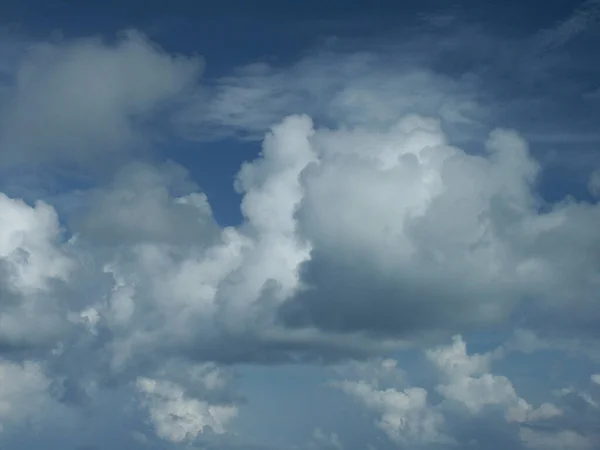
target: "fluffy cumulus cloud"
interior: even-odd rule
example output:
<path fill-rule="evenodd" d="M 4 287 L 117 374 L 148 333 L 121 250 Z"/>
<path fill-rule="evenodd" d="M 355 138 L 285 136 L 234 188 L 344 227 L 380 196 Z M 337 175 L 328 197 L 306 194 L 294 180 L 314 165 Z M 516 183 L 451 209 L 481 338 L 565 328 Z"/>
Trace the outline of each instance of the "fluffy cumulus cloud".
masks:
<path fill-rule="evenodd" d="M 310 258 L 301 267 L 303 288 L 288 304 L 285 316 L 288 323 L 299 325 L 313 324 L 325 329 L 400 335 L 421 331 L 492 323 L 504 319 L 525 300 L 540 307 L 545 315 L 556 316 L 556 320 L 577 315 L 579 323 L 597 321 L 594 293 L 598 282 L 596 259 L 598 238 L 595 227 L 600 211 L 596 204 L 569 202 L 547 206 L 537 197 L 534 186 L 540 166 L 529 155 L 526 142 L 514 132 L 503 130 L 493 131 L 480 154 L 470 154 L 449 144 L 436 120 L 411 115 L 401 119 L 384 134 L 363 129 L 317 130 L 310 138 L 317 160 L 307 164 L 300 177 L 304 192 L 296 212 L 299 236 L 312 244 Z"/>
<path fill-rule="evenodd" d="M 256 358 L 284 358 L 291 349 L 318 355 L 336 348 L 359 352 L 371 345 L 414 339 L 467 327 L 475 328 L 507 319 L 517 308 L 534 305 L 568 332 L 573 319 L 584 325 L 598 319 L 593 297 L 598 281 L 594 263 L 598 209 L 592 204 L 563 203 L 543 212 L 532 186 L 539 167 L 528 154 L 525 142 L 513 132 L 496 130 L 485 144 L 486 155 L 470 155 L 448 144 L 437 120 L 414 116 L 403 118 L 386 133 L 315 128 L 307 116 L 293 116 L 276 126 L 265 140 L 260 158 L 243 166 L 237 180 L 245 222 L 238 227 L 221 229 L 215 222 L 207 199 L 179 167 L 136 164 L 124 167 L 109 185 L 85 193 L 72 213 L 71 238 L 64 250 L 80 260 L 78 281 L 96 282 L 98 295 L 72 306 L 99 330 L 107 329 L 114 368 L 152 355 L 160 348 L 202 358 L 240 360 L 251 350 Z M 542 327 L 537 316 L 523 314 L 533 327 Z M 547 244 L 562 235 L 558 249 Z M 85 289 L 85 283 L 71 283 L 71 289 Z"/>
<path fill-rule="evenodd" d="M 25 348 L 30 346 L 45 345 L 46 340 L 60 331 L 61 315 L 65 311 L 63 302 L 55 297 L 53 291 L 59 285 L 67 282 L 75 266 L 67 254 L 61 249 L 60 242 L 61 237 L 57 214 L 50 205 L 40 202 L 35 205 L 28 205 L 21 200 L 9 198 L 0 193 L 0 210 L 2 216 L 0 246 L 1 279 L 2 283 L 0 290 L 2 297 L 0 325 L 0 345 L 5 348 Z"/>
<path fill-rule="evenodd" d="M 138 378 L 137 387 L 145 396 L 144 402 L 149 411 L 150 417 L 158 436 L 170 441 L 179 442 L 194 438 L 208 427 L 218 434 L 223 434 L 229 421 L 237 415 L 237 409 L 233 406 L 211 405 L 204 401 L 187 397 L 181 387 L 173 383 L 146 378 Z"/>
<path fill-rule="evenodd" d="M 598 320 L 594 294 L 598 282 L 595 247 L 598 210 L 595 205 L 566 202 L 543 211 L 532 187 L 539 167 L 528 154 L 525 142 L 513 132 L 496 130 L 487 141 L 484 155 L 470 155 L 448 144 L 437 120 L 416 116 L 403 118 L 386 132 L 316 128 L 307 116 L 288 117 L 266 137 L 260 159 L 242 166 L 236 186 L 244 195 L 241 207 L 245 220 L 239 227 L 221 228 L 214 221 L 208 200 L 180 167 L 170 164 L 159 167 L 138 163 L 123 167 L 109 184 L 80 194 L 67 219 L 68 234 L 61 231 L 56 211 L 47 204 L 30 205 L 4 196 L 5 218 L 2 258 L 7 289 L 3 322 L 4 345 L 38 355 L 46 348 L 53 375 L 67 378 L 84 397 L 88 383 L 134 383 L 157 436 L 176 443 L 195 438 L 207 430 L 223 434 L 238 411 L 234 403 L 217 404 L 188 393 L 180 381 L 157 373 L 164 363 L 182 358 L 197 362 L 290 361 L 299 358 L 331 358 L 396 348 L 456 330 L 500 323 L 521 307 L 533 309 L 522 314 L 531 327 L 545 331 L 534 312 L 552 317 L 563 333 L 571 333 L 573 321 L 583 327 Z M 444 378 L 433 391 L 467 414 L 479 414 L 488 408 L 500 410 L 507 422 L 528 423 L 560 416 L 562 411 L 550 402 L 535 407 L 519 396 L 508 378 L 489 373 L 490 355 L 468 356 L 463 342 L 458 338 L 451 347 L 433 350 L 427 354 Z M 361 380 L 339 383 L 342 391 L 358 399 L 378 417 L 374 423 L 394 442 L 404 446 L 449 444 L 456 440 L 445 431 L 445 406 L 430 405 L 431 393 L 421 387 L 381 389 Z M 531 429 L 522 429 L 522 441 L 532 445 L 545 437 Z"/>
<path fill-rule="evenodd" d="M 109 179 L 83 186 L 66 185 L 63 193 L 33 202 L 0 193 L 0 446 L 33 445 L 21 439 L 32 426 L 40 438 L 62 445 L 55 425 L 62 420 L 84 427 L 69 432 L 68 445 L 109 445 L 99 439 L 112 429 L 121 448 L 271 448 L 250 425 L 252 415 L 267 411 L 246 399 L 244 373 L 282 363 L 315 366 L 335 363 L 338 370 L 321 369 L 322 404 L 310 405 L 315 415 L 323 408 L 338 415 L 342 407 L 326 406 L 327 399 L 358 411 L 352 421 L 371 441 L 368 448 L 595 449 L 600 441 L 600 376 L 588 366 L 598 362 L 600 265 L 600 207 L 594 199 L 546 203 L 537 186 L 544 169 L 518 131 L 494 128 L 472 149 L 458 147 L 452 136 L 471 127 L 479 140 L 481 128 L 467 116 L 480 110 L 473 102 L 472 81 L 415 69 L 393 78 L 380 59 L 359 54 L 325 63 L 327 56 L 304 60 L 291 70 L 280 72 L 261 64 L 243 68 L 214 86 L 197 87 L 200 60 L 166 53 L 137 32 L 128 32 L 113 43 L 90 39 L 30 45 L 16 60 L 0 106 L 0 154 L 4 164 L 27 161 L 78 162 L 129 155 Z M 163 131 L 154 121 L 166 118 L 165 123 L 189 139 L 192 131 L 211 139 L 240 129 L 246 137 L 264 133 L 259 156 L 241 164 L 235 180 L 243 219 L 238 225 L 223 227 L 213 217 L 217 199 L 209 198 L 185 168 L 172 161 L 129 158 L 131 151 L 146 146 Z M 531 397 L 499 366 L 523 355 L 546 352 L 573 353 L 583 362 L 575 382 L 547 384 Z M 277 449 L 359 449 L 342 423 L 310 423 L 311 436 L 275 444 Z M 506 333 L 480 354 L 466 348 L 470 333 L 487 333 L 491 329 Z M 253 381 L 268 405 L 271 380 Z M 356 80 L 346 89 L 340 74 L 356 68 Z M 380 79 L 360 72 L 370 65 L 380 68 Z M 306 101 L 303 92 L 334 92 Z M 589 180 L 589 192 L 597 194 L 597 173 Z M 284 433 L 265 423 L 263 427 L 275 436 Z M 281 89 L 298 81 L 298 92 Z M 423 96 L 403 95 L 416 89 L 427 93 Z"/>
<path fill-rule="evenodd" d="M 423 354 L 435 370 L 434 383 L 416 373 L 407 376 L 402 370 L 397 360 L 378 360 L 362 364 L 361 370 L 345 365 L 332 385 L 360 403 L 374 420 L 377 427 L 402 448 L 454 448 L 465 444 L 469 448 L 497 449 L 506 447 L 530 449 L 545 448 L 596 448 L 598 440 L 598 427 L 592 424 L 598 415 L 597 391 L 590 385 L 585 389 L 563 388 L 556 391 L 549 401 L 534 406 L 518 394 L 512 382 L 505 376 L 493 373 L 492 363 L 498 360 L 498 353 L 493 351 L 482 354 L 470 353 L 462 337 L 454 335 L 452 343 L 427 349 Z M 495 433 L 502 433 L 498 443 L 491 439 Z M 369 369 L 370 376 L 366 376 L 365 367 Z M 495 423 L 495 430 L 488 427 Z"/>
<path fill-rule="evenodd" d="M 508 378 L 490 373 L 490 364 L 491 354 L 468 356 L 466 346 L 460 336 L 455 336 L 452 346 L 434 349 L 427 352 L 428 357 L 443 375 L 444 381 L 435 388 L 446 400 L 464 407 L 469 414 L 477 414 L 487 407 L 500 407 L 507 421 L 519 423 L 560 416 L 563 412 L 551 403 L 544 403 L 538 408 L 534 408 L 525 400 L 518 396 L 512 384 Z"/>
<path fill-rule="evenodd" d="M 379 417 L 376 421 L 376 425 L 382 430 L 394 441 L 399 443 L 403 446 L 410 446 L 440 442 L 451 442 L 446 436 L 440 434 L 438 429 L 443 423 L 443 416 L 429 408 L 427 402 L 427 391 L 421 388 L 410 388 L 400 391 L 390 388 L 383 390 L 377 390 L 363 382 L 347 382 L 341 382 L 340 387 L 344 392 L 357 398 L 364 404 L 366 408 L 376 413 Z"/>

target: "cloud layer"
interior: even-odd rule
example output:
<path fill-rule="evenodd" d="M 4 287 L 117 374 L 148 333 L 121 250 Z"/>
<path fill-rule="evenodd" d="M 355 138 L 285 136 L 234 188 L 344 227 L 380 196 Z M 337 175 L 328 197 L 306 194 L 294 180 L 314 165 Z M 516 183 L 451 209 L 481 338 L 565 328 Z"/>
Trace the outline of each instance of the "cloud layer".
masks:
<path fill-rule="evenodd" d="M 343 418 L 342 408 L 353 408 L 358 431 L 371 448 L 594 449 L 600 441 L 599 340 L 600 239 L 597 170 L 589 177 L 587 198 L 548 202 L 539 187 L 545 168 L 521 132 L 481 125 L 494 117 L 477 92 L 483 81 L 474 72 L 460 78 L 425 67 L 412 57 L 397 63 L 373 52 L 321 53 L 285 69 L 256 63 L 200 87 L 201 59 L 168 54 L 140 33 L 130 31 L 111 44 L 96 38 L 22 45 L 27 49 L 11 62 L 0 105 L 0 157 L 5 171 L 33 171 L 79 164 L 93 174 L 102 163 L 117 169 L 86 184 L 62 178 L 59 193 L 45 192 L 33 202 L 0 192 L 0 444 L 10 449 L 47 442 L 62 448 L 105 448 L 101 436 L 114 435 L 114 448 L 268 448 L 269 439 L 247 438 L 248 416 L 267 411 L 248 401 L 239 388 L 257 367 L 275 372 L 285 366 L 319 368 L 318 381 L 305 381 L 306 392 L 325 386 L 323 403 L 309 406 L 316 412 L 323 408 Z M 212 214 L 220 199 L 208 197 L 186 168 L 155 150 L 166 141 L 174 146 L 186 140 L 210 141 L 234 136 L 261 140 L 259 155 L 241 164 L 233 187 L 241 196 L 239 225 L 222 227 Z M 525 355 L 551 354 L 578 358 L 572 375 L 529 392 L 499 366 Z M 314 431 L 302 441 L 273 444 L 288 449 L 358 449 L 343 432 L 353 432 L 337 418 L 341 431 L 314 423 Z M 489 338 L 485 351 L 467 349 L 467 342 Z M 559 38 L 556 29 L 535 45 L 550 47 Z M 578 33 L 577 17 L 561 39 L 566 42 Z M 268 393 L 270 379 L 255 382 Z"/>

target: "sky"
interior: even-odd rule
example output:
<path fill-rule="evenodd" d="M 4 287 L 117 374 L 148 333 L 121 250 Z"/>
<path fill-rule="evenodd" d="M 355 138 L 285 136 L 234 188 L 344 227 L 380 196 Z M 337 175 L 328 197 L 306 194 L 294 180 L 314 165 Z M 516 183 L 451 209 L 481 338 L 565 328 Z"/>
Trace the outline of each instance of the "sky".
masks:
<path fill-rule="evenodd" d="M 113 450 L 600 450 L 600 71 L 600 1 L 512 1 L 277 1 L 5 0 L 0 3 L 0 449 Z"/>

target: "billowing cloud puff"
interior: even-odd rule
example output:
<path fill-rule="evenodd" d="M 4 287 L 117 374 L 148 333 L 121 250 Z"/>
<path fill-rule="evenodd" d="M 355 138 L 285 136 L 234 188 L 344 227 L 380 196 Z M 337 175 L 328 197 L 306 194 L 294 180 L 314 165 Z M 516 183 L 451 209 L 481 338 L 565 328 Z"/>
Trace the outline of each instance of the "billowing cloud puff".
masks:
<path fill-rule="evenodd" d="M 253 139 L 267 129 L 258 158 L 243 163 L 234 182 L 241 199 L 242 223 L 224 228 L 213 217 L 214 198 L 209 198 L 183 167 L 173 162 L 126 161 L 106 183 L 65 188 L 65 195 L 33 202 L 0 193 L 0 424 L 10 430 L 39 423 L 40 440 L 55 436 L 53 411 L 71 418 L 85 410 L 90 428 L 68 436 L 74 446 L 93 441 L 109 427 L 121 427 L 123 445 L 152 446 L 152 433 L 172 448 L 251 448 L 237 443 L 236 427 L 243 422 L 245 400 L 235 389 L 238 372 L 268 364 L 354 361 L 351 377 L 339 371 L 332 391 L 363 408 L 382 448 L 441 448 L 461 444 L 491 449 L 475 426 L 507 438 L 501 445 L 514 448 L 595 448 L 599 415 L 598 376 L 585 371 L 586 383 L 557 389 L 553 398 L 531 398 L 493 364 L 518 352 L 577 350 L 577 356 L 592 356 L 598 344 L 600 268 L 600 208 L 595 200 L 545 203 L 536 184 L 544 171 L 519 132 L 499 128 L 466 150 L 453 139 L 457 127 L 481 130 L 471 118 L 473 77 L 459 80 L 414 68 L 398 76 L 378 58 L 363 54 L 338 59 L 308 58 L 288 72 L 254 64 L 198 93 L 199 59 L 168 55 L 134 31 L 112 44 L 93 39 L 31 46 L 14 70 L 14 83 L 2 92 L 0 153 L 4 162 L 40 160 L 79 162 L 112 153 L 121 155 L 150 142 L 161 127 L 152 121 L 188 96 L 185 109 L 170 117 L 185 137 L 200 132 L 205 140 L 239 131 Z M 483 353 L 468 352 L 464 337 L 455 336 L 496 326 L 512 332 L 516 318 L 521 332 Z M 334 430 L 311 423 L 314 434 L 293 449 L 345 448 L 352 443 Z M 417 349 L 429 375 L 418 379 L 402 358 L 404 349 Z M 341 72 L 356 70 L 354 82 L 345 88 Z M 589 178 L 589 193 L 597 195 L 597 172 Z M 301 100 L 307 91 L 317 95 L 304 104 Z M 374 77 L 369 65 L 379 67 L 380 77 Z M 426 89 L 438 83 L 442 92 Z M 110 417 L 106 423 L 89 417 Z M 300 80 L 298 89 L 285 86 Z"/>
<path fill-rule="evenodd" d="M 237 414 L 237 407 L 230 405 L 209 404 L 205 401 L 189 397 L 181 387 L 173 382 L 140 377 L 137 381 L 137 387 L 144 397 L 143 403 L 149 410 L 150 419 L 154 426 L 158 436 L 167 440 L 175 442 L 182 442 L 186 440 L 193 440 L 208 427 L 216 434 L 223 434 L 228 424 Z M 207 388 L 211 390 L 219 387 L 220 381 L 217 373 L 208 374 L 204 381 Z"/>
<path fill-rule="evenodd" d="M 330 385 L 340 390 L 362 405 L 377 427 L 393 442 L 404 448 L 452 448 L 463 445 L 475 448 L 498 449 L 510 445 L 514 448 L 532 449 L 551 448 L 595 448 L 598 437 L 596 421 L 600 410 L 598 391 L 591 386 L 583 388 L 565 388 L 558 390 L 552 398 L 536 407 L 519 395 L 513 383 L 505 376 L 494 373 L 492 366 L 498 362 L 498 355 L 496 351 L 479 354 L 468 352 L 466 343 L 461 336 L 454 336 L 452 343 L 427 349 L 424 355 L 433 367 L 437 384 L 418 370 L 410 369 L 414 361 L 402 368 L 402 360 L 374 360 L 360 364 L 346 364 L 337 368 L 337 377 Z"/>
<path fill-rule="evenodd" d="M 532 448 L 545 438 L 544 427 L 552 426 L 558 434 L 572 437 L 582 443 L 589 445 L 593 442 L 593 427 L 588 427 L 582 432 L 570 427 L 569 420 L 577 420 L 578 414 L 565 407 L 569 418 L 564 418 L 565 412 L 553 403 L 547 402 L 535 407 L 518 395 L 511 381 L 504 376 L 494 374 L 491 365 L 493 358 L 492 353 L 478 354 L 469 354 L 461 336 L 454 336 L 452 344 L 439 346 L 426 350 L 425 355 L 434 368 L 440 383 L 432 385 L 416 373 L 411 374 L 421 385 L 411 385 L 410 376 L 402 375 L 401 360 L 387 360 L 364 363 L 360 371 L 348 365 L 338 371 L 342 379 L 337 379 L 331 384 L 360 403 L 387 437 L 402 448 L 453 448 L 461 443 L 468 443 L 475 448 L 502 448 L 488 441 L 477 427 L 485 428 L 494 422 L 505 436 L 504 445 L 509 442 L 515 447 Z M 365 366 L 370 366 L 371 377 L 364 377 Z"/>
<path fill-rule="evenodd" d="M 113 369 L 164 351 L 201 359 L 232 360 L 287 358 L 296 350 L 322 355 L 353 348 L 357 353 L 389 341 L 409 340 L 502 322 L 520 307 L 532 327 L 541 327 L 540 315 L 551 318 L 566 331 L 574 321 L 584 327 L 598 320 L 594 294 L 598 286 L 598 233 L 594 225 L 600 217 L 600 210 L 593 204 L 567 202 L 548 207 L 537 198 L 534 188 L 539 166 L 528 154 L 526 144 L 514 131 L 493 131 L 481 154 L 469 154 L 449 144 L 436 120 L 415 116 L 404 117 L 386 132 L 351 129 L 314 128 L 308 116 L 294 116 L 275 127 L 266 138 L 260 158 L 241 167 L 236 187 L 244 194 L 241 209 L 246 221 L 238 227 L 220 228 L 213 220 L 208 198 L 173 164 L 157 168 L 140 163 L 123 168 L 110 185 L 83 194 L 68 220 L 71 239 L 60 246 L 78 262 L 69 295 L 70 323 L 86 323 L 109 353 Z M 60 270 L 68 264 L 44 242 L 57 231 L 55 222 L 47 232 L 41 221 L 32 232 L 45 261 L 57 261 L 42 270 Z M 35 258 L 29 258 L 19 273 L 38 274 Z M 48 207 L 39 206 L 41 212 L 54 217 Z M 92 287 L 93 295 L 80 295 Z"/>
<path fill-rule="evenodd" d="M 525 142 L 515 132 L 495 131 L 485 145 L 486 154 L 473 155 L 449 145 L 436 120 L 415 116 L 406 117 L 385 133 L 355 130 L 315 128 L 307 116 L 289 117 L 266 137 L 260 159 L 242 166 L 236 186 L 244 195 L 241 207 L 245 220 L 241 226 L 221 229 L 212 218 L 209 201 L 187 177 L 184 171 L 171 164 L 158 168 L 143 164 L 125 166 L 110 185 L 88 192 L 69 225 L 73 238 L 63 245 L 82 262 L 75 291 L 94 281 L 98 293 L 72 304 L 65 326 L 78 325 L 92 351 L 82 356 L 94 371 L 79 377 L 136 380 L 158 434 L 173 442 L 196 436 L 208 426 L 218 433 L 234 414 L 235 406 L 214 406 L 204 395 L 193 397 L 171 373 L 165 380 L 157 371 L 166 360 L 181 358 L 227 362 L 293 360 L 304 355 L 327 357 L 385 349 L 383 337 L 396 346 L 444 332 L 502 322 L 519 307 L 532 328 L 541 326 L 531 311 L 552 316 L 565 331 L 571 324 L 560 319 L 593 321 L 594 266 L 588 266 L 597 210 L 594 204 L 563 203 L 548 209 L 535 195 L 535 178 L 540 168 L 528 154 Z M 491 354 L 469 356 L 460 338 L 451 346 L 426 353 L 440 372 L 440 383 L 431 390 L 408 386 L 383 389 L 364 380 L 344 382 L 338 385 L 379 417 L 375 422 L 392 440 L 405 445 L 454 441 L 445 424 L 448 407 L 456 414 L 479 415 L 486 411 L 499 412 L 507 424 L 516 424 L 515 442 L 533 442 L 531 423 L 561 417 L 564 409 L 549 402 L 536 407 L 519 396 L 508 378 L 490 373 Z M 67 339 L 54 367 L 69 374 L 74 369 L 65 363 L 80 348 Z M 570 248 L 570 262 L 544 243 L 556 233 L 562 234 L 563 251 Z M 443 403 L 430 404 L 431 391 L 445 399 Z"/>
<path fill-rule="evenodd" d="M 491 354 L 477 355 L 468 356 L 465 343 L 459 336 L 455 336 L 452 346 L 434 349 L 427 352 L 427 357 L 433 362 L 443 375 L 445 379 L 443 383 L 437 386 L 436 390 L 447 400 L 462 405 L 470 414 L 477 414 L 487 407 L 500 407 L 503 411 L 507 421 L 520 423 L 546 419 L 561 415 L 562 411 L 550 403 L 545 403 L 535 409 L 526 401 L 517 395 L 511 382 L 506 377 L 490 374 L 490 364 Z"/>
<path fill-rule="evenodd" d="M 2 300 L 0 304 L 0 346 L 4 348 L 20 348 L 47 344 L 47 339 L 59 332 L 65 308 L 64 302 L 55 296 L 55 288 L 68 280 L 75 267 L 74 263 L 60 246 L 61 236 L 57 214 L 50 205 L 40 202 L 33 206 L 27 205 L 23 201 L 12 199 L 0 193 L 0 212 L 2 219 L 0 223 L 0 296 Z"/>
<path fill-rule="evenodd" d="M 568 202 L 552 206 L 544 205 L 535 193 L 535 180 L 540 168 L 528 153 L 526 143 L 513 132 L 498 130 L 492 133 L 481 154 L 469 154 L 448 144 L 436 120 L 412 116 L 401 120 L 385 134 L 364 130 L 318 130 L 310 140 L 318 160 L 306 166 L 300 177 L 305 194 L 297 207 L 298 237 L 311 243 L 311 257 L 301 267 L 303 287 L 289 303 L 285 316 L 289 324 L 312 325 L 335 331 L 365 331 L 380 334 L 402 334 L 458 326 L 479 325 L 504 319 L 519 305 L 526 309 L 535 304 L 545 313 L 554 311 L 592 321 L 597 320 L 594 294 L 598 281 L 596 268 L 598 237 L 593 224 L 598 220 L 600 211 L 595 204 Z"/>

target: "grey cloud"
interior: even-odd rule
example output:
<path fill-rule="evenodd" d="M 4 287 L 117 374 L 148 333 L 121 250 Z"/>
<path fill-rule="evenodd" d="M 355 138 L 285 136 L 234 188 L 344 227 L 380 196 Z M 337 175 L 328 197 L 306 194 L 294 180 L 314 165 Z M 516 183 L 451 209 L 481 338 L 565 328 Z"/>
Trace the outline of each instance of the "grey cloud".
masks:
<path fill-rule="evenodd" d="M 325 330 L 365 331 L 385 335 L 418 335 L 420 331 L 489 324 L 507 319 L 515 308 L 525 304 L 532 316 L 524 315 L 538 326 L 544 327 L 537 315 L 554 317 L 555 327 L 569 327 L 568 323 L 589 324 L 590 331 L 599 318 L 594 312 L 597 269 L 595 248 L 598 237 L 593 230 L 599 208 L 594 204 L 568 202 L 552 206 L 546 213 L 533 188 L 540 166 L 530 157 L 525 143 L 515 134 L 500 131 L 493 133 L 487 144 L 488 156 L 473 156 L 455 148 L 445 146 L 443 137 L 426 123 L 406 119 L 386 134 L 359 131 L 316 134 L 311 141 L 320 156 L 318 163 L 307 167 L 301 178 L 304 194 L 296 213 L 300 236 L 312 243 L 311 257 L 301 265 L 303 287 L 282 311 L 285 322 L 294 326 L 315 325 Z"/>
<path fill-rule="evenodd" d="M 217 237 L 218 228 L 212 217 L 211 208 L 205 195 L 197 192 L 199 188 L 190 180 L 188 175 L 182 167 L 168 163 L 162 168 L 158 169 L 144 163 L 138 163 L 125 166 L 119 171 L 110 185 L 79 196 L 78 202 L 80 206 L 71 211 L 71 227 L 85 240 L 98 245 L 107 246 L 124 244 L 130 245 L 134 242 L 158 242 L 180 244 L 203 241 L 210 242 Z M 175 196 L 178 200 L 172 201 Z"/>
<path fill-rule="evenodd" d="M 123 166 L 110 183 L 74 194 L 64 216 L 45 203 L 30 204 L 0 195 L 0 347 L 4 356 L 0 368 L 11 383 L 0 385 L 0 399 L 8 397 L 14 422 L 55 420 L 43 411 L 60 411 L 64 418 L 100 410 L 116 426 L 124 399 L 135 399 L 119 432 L 130 427 L 162 437 L 165 449 L 183 445 L 201 448 L 249 448 L 226 434 L 244 398 L 231 386 L 237 380 L 230 367 L 240 363 L 328 362 L 366 357 L 432 341 L 450 333 L 495 325 L 511 328 L 513 316 L 542 336 L 552 333 L 579 342 L 586 336 L 597 344 L 599 316 L 597 305 L 600 210 L 596 201 L 543 202 L 537 183 L 544 169 L 519 133 L 499 129 L 478 140 L 496 109 L 479 107 L 487 78 L 478 70 L 437 70 L 428 55 L 391 61 L 376 53 L 320 53 L 286 69 L 259 64 L 245 67 L 201 91 L 194 90 L 200 61 L 167 55 L 133 32 L 113 46 L 92 40 L 38 46 L 23 60 L 16 86 L 4 104 L 4 156 L 21 147 L 25 157 L 88 158 L 146 143 L 149 119 L 166 104 L 193 90 L 198 95 L 174 123 L 186 138 L 208 139 L 238 133 L 254 139 L 269 127 L 259 158 L 242 166 L 235 186 L 242 195 L 243 225 L 221 228 L 213 220 L 210 202 L 180 166 L 136 163 Z M 534 407 L 516 393 L 509 379 L 493 373 L 475 357 L 452 345 L 459 363 L 455 371 L 440 363 L 440 388 L 411 389 L 400 375 L 385 378 L 393 387 L 383 389 L 379 377 L 363 372 L 344 389 L 369 408 L 383 434 L 406 446 L 423 438 L 436 449 L 448 444 L 447 436 L 481 449 L 487 436 L 497 438 L 489 446 L 541 446 L 554 441 L 585 447 L 596 432 L 587 420 L 596 419 L 596 397 L 579 389 L 559 396 L 555 403 L 571 418 L 542 417 L 554 427 L 552 433 L 530 423 L 554 410 Z M 305 443 L 305 448 L 339 448 L 347 440 L 322 433 Z M 549 57 L 531 71 L 514 71 L 525 85 L 557 62 Z M 460 135 L 478 141 L 477 151 L 452 146 Z M 96 423 L 81 439 L 89 441 L 109 425 Z M 515 407 L 519 425 L 505 423 L 506 408 Z M 513 349 L 544 347 L 535 340 L 513 343 Z M 139 434 L 118 439 L 144 446 Z M 467 33 L 447 43 L 456 52 Z M 463 388 L 466 382 L 478 388 L 475 400 Z M 308 116 L 282 117 L 299 111 L 315 115 L 317 127 Z M 531 43 L 520 61 L 539 50 Z M 439 414 L 450 415 L 453 434 Z M 486 420 L 466 416 L 486 410 Z M 27 131 L 25 118 L 39 128 Z M 593 194 L 597 185 L 593 174 L 589 188 Z M 527 105 L 518 101 L 504 112 Z M 497 67 L 506 69 L 507 54 Z M 150 421 L 141 426 L 140 412 Z"/>
<path fill-rule="evenodd" d="M 46 160 L 56 158 L 70 162 L 86 162 L 93 155 L 100 158 L 105 162 L 125 151 L 138 150 L 151 142 L 149 122 L 159 112 L 196 84 L 202 62 L 196 58 L 168 55 L 139 32 L 131 31 L 122 35 L 115 44 L 108 44 L 97 38 L 51 43 L 29 43 L 19 59 L 11 78 L 14 82 L 5 87 L 0 113 L 1 130 L 0 155 L 4 163 Z"/>
<path fill-rule="evenodd" d="M 128 379 L 142 367 L 149 369 L 167 355 L 225 362 L 331 359 L 383 351 L 446 333 L 504 323 L 521 304 L 531 309 L 523 317 L 534 327 L 543 327 L 537 316 L 552 315 L 559 330 L 570 324 L 596 323 L 594 245 L 597 208 L 591 204 L 560 204 L 542 213 L 533 186 L 539 169 L 521 138 L 512 132 L 496 131 L 487 143 L 487 156 L 474 156 L 448 145 L 437 121 L 410 115 L 386 131 L 313 129 L 308 117 L 291 117 L 275 128 L 264 142 L 263 156 L 242 168 L 239 178 L 246 221 L 241 227 L 220 229 L 214 222 L 207 200 L 181 169 L 169 164 L 157 169 L 140 163 L 123 168 L 112 184 L 84 195 L 87 204 L 70 224 L 72 238 L 58 246 L 75 266 L 70 283 L 60 289 L 63 312 L 49 316 L 39 303 L 40 322 L 54 316 L 57 328 L 52 336 L 66 347 L 64 360 L 79 355 L 93 363 L 94 372 Z M 548 243 L 560 239 L 558 249 Z"/>

